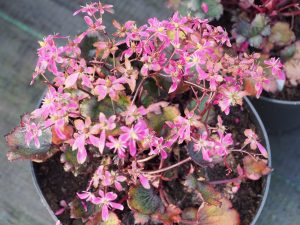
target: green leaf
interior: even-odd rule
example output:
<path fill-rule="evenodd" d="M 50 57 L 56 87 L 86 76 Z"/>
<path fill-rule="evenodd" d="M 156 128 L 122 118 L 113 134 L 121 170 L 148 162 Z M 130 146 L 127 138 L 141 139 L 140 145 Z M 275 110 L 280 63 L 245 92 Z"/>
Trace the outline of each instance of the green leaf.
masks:
<path fill-rule="evenodd" d="M 146 80 L 143 86 L 143 90 L 141 98 L 141 102 L 143 105 L 143 106 L 147 107 L 158 99 L 159 95 L 159 90 L 157 85 L 156 84 L 155 80 L 151 78 L 150 78 Z"/>
<path fill-rule="evenodd" d="M 267 32 L 269 28 L 269 18 L 264 14 L 256 14 L 256 15 L 252 22 L 251 21 L 250 33 L 250 37 L 253 37 L 259 35 L 266 36 L 270 35 L 270 32 Z"/>
<path fill-rule="evenodd" d="M 149 113 L 147 114 L 148 124 L 150 128 L 151 128 L 158 133 L 160 132 L 166 121 L 174 121 L 175 118 L 180 115 L 180 111 L 179 111 L 178 107 L 174 106 L 167 106 L 162 109 L 162 113 L 158 114 L 153 113 Z"/>
<path fill-rule="evenodd" d="M 80 46 L 81 53 L 81 57 L 82 57 L 86 60 L 93 60 L 91 59 L 95 56 L 96 48 L 92 45 L 101 39 L 100 35 L 90 34 L 86 36 L 85 37 L 81 42 L 79 48 Z"/>
<path fill-rule="evenodd" d="M 203 182 L 198 181 L 193 175 L 188 175 L 184 182 L 182 183 L 191 191 L 195 191 L 199 194 L 200 194 L 201 199 L 206 203 L 211 205 L 220 206 L 221 202 L 220 203 L 221 195 L 221 194 L 213 188 L 213 186 Z"/>
<path fill-rule="evenodd" d="M 154 192 L 152 188 L 150 189 L 146 189 L 139 185 L 140 186 L 131 187 L 129 190 L 128 196 L 128 200 L 127 202 L 130 209 L 139 213 L 146 215 L 150 215 L 154 213 L 158 210 L 161 205 L 161 199 Z"/>
<path fill-rule="evenodd" d="M 112 101 L 110 97 L 107 97 L 101 101 L 99 101 L 94 97 L 87 99 L 83 100 L 81 104 L 80 105 L 80 111 L 82 115 L 86 117 L 90 117 L 93 121 L 97 121 L 100 112 L 104 113 L 107 117 L 115 114 L 114 112 L 114 108 L 115 108 L 116 113 L 120 113 L 126 111 L 127 107 L 129 106 L 131 102 L 129 97 L 124 95 L 120 95 L 118 101 Z"/>
<path fill-rule="evenodd" d="M 198 210 L 197 208 L 189 207 L 190 208 L 185 208 L 182 213 L 182 219 L 190 221 L 195 221 L 197 218 L 197 214 Z M 184 223 L 180 223 L 180 225 L 189 225 L 185 223 Z"/>
<path fill-rule="evenodd" d="M 8 145 L 10 150 L 7 154 L 8 159 L 12 161 L 12 160 L 23 159 L 29 159 L 36 162 L 43 162 L 57 152 L 60 150 L 52 145 L 52 134 L 51 127 L 47 128 L 42 131 L 42 136 L 38 137 L 40 144 L 39 148 L 36 147 L 33 141 L 31 142 L 29 146 L 25 143 L 25 127 L 24 123 L 27 123 L 29 120 L 37 124 L 43 121 L 36 119 L 30 119 L 30 115 L 26 114 L 21 117 L 20 126 L 16 127 L 13 131 L 5 136 Z"/>
<path fill-rule="evenodd" d="M 249 42 L 250 46 L 257 48 L 261 48 L 259 47 L 261 46 L 263 42 L 263 37 L 261 35 L 257 35 L 255 36 L 254 36 L 250 38 L 249 37 Z"/>
<path fill-rule="evenodd" d="M 187 2 L 185 3 L 187 7 L 191 12 L 192 16 L 201 17 L 199 18 L 212 20 L 215 19 L 219 19 L 223 13 L 223 5 L 221 4 L 221 0 L 189 0 L 184 2 Z M 202 10 L 201 6 L 203 3 L 207 4 L 208 8 L 208 12 L 206 13 Z"/>
<path fill-rule="evenodd" d="M 71 202 L 69 203 L 70 211 L 70 218 L 73 219 L 81 219 L 89 217 L 93 212 L 95 207 L 91 203 L 87 202 L 87 212 L 85 209 L 83 205 L 80 200 L 76 198 Z"/>
<path fill-rule="evenodd" d="M 93 217 L 85 224 L 88 225 L 121 225 L 121 222 L 117 215 L 113 212 L 109 212 L 108 220 L 107 221 L 103 221 L 102 218 L 102 212 L 100 211 L 96 213 L 94 217 Z"/>
<path fill-rule="evenodd" d="M 195 115 L 196 114 L 201 115 L 204 110 L 205 110 L 208 99 L 208 96 L 205 96 L 198 105 L 198 106 L 197 105 L 197 101 L 195 99 L 191 99 L 187 104 L 187 107 L 189 111 L 193 111 L 192 110 L 196 108 Z M 205 121 L 207 116 L 208 116 L 207 121 L 207 123 L 210 123 L 215 117 L 215 111 L 213 107 L 210 108 L 209 113 L 207 112 L 202 116 L 201 121 L 203 122 Z M 197 109 L 196 107 L 197 106 Z"/>
<path fill-rule="evenodd" d="M 290 44 L 292 45 L 287 46 L 283 49 L 280 52 L 280 58 L 283 60 L 287 60 L 291 58 L 292 58 L 296 51 L 296 45 L 294 44 Z"/>
<path fill-rule="evenodd" d="M 295 35 L 291 28 L 290 29 L 289 23 L 285 22 L 277 22 L 272 26 L 271 33 L 269 40 L 274 44 L 278 46 L 286 46 L 292 43 L 295 39 Z"/>

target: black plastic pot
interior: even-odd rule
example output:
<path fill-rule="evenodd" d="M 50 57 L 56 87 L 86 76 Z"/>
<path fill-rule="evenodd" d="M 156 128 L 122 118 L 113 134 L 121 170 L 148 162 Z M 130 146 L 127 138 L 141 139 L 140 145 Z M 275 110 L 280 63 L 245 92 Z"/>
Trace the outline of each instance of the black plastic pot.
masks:
<path fill-rule="evenodd" d="M 286 132 L 294 130 L 300 128 L 300 101 L 291 101 L 279 100 L 266 97 L 262 97 L 259 99 L 252 98 L 251 101 L 259 114 L 268 132 L 274 134 L 282 132 Z"/>
<path fill-rule="evenodd" d="M 268 165 L 271 167 L 271 154 L 269 141 L 267 133 L 261 120 L 258 114 L 248 98 L 245 98 L 244 101 L 245 105 L 251 113 L 251 119 L 255 124 L 257 126 L 259 135 L 263 138 L 262 142 L 268 151 L 269 157 Z M 36 175 L 36 171 L 37 163 L 32 162 L 31 165 L 31 169 L 33 182 L 36 189 L 40 197 L 42 203 L 47 209 L 49 213 L 54 220 L 54 221 L 58 221 L 58 218 L 57 218 L 47 202 L 40 188 Z M 259 206 L 251 224 L 249 225 L 255 225 L 259 217 L 260 216 L 268 195 L 271 178 L 271 174 L 270 174 L 264 178 L 264 188 L 262 194 L 262 198 Z"/>

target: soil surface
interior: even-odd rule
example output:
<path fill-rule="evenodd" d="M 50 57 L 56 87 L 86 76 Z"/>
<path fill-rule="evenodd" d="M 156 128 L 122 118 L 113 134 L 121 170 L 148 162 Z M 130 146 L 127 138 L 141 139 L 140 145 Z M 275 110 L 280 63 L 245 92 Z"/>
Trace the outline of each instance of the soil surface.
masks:
<path fill-rule="evenodd" d="M 46 200 L 54 212 L 61 208 L 58 203 L 62 200 L 69 202 L 73 200 L 78 190 L 84 190 L 88 181 L 89 177 L 83 176 L 74 177 L 72 173 L 65 172 L 62 165 L 59 160 L 59 154 L 58 154 L 42 164 L 34 164 L 35 171 L 38 183 Z M 230 198 L 233 204 L 233 207 L 239 212 L 241 219 L 241 225 L 249 225 L 254 217 L 261 201 L 266 179 L 264 178 L 257 181 L 250 181 L 243 182 L 237 194 L 230 196 L 225 196 Z M 243 134 L 244 129 L 251 127 L 255 127 L 251 120 L 248 110 L 244 110 L 242 114 L 239 110 L 233 108 L 229 116 L 222 115 L 224 122 L 229 128 L 229 132 L 233 133 L 233 136 L 235 143 L 243 143 L 245 138 Z M 232 178 L 236 176 L 236 174 L 231 174 L 226 177 L 226 166 L 219 164 L 212 168 L 208 167 L 206 173 L 209 180 L 218 180 L 226 178 Z M 166 192 L 174 196 L 174 200 L 184 192 L 181 188 L 176 189 L 180 184 L 176 184 L 176 179 L 174 184 L 166 183 Z M 66 210 L 62 215 L 58 216 L 63 225 L 76 225 L 79 223 L 69 218 L 69 210 Z M 124 225 L 133 225 L 133 218 L 126 208 L 120 216 Z M 239 153 L 233 154 L 234 162 L 241 164 L 243 156 Z M 221 191 L 225 189 L 227 185 L 219 185 L 215 187 Z M 187 197 L 187 201 L 182 205 L 183 207 L 190 202 L 189 197 Z"/>

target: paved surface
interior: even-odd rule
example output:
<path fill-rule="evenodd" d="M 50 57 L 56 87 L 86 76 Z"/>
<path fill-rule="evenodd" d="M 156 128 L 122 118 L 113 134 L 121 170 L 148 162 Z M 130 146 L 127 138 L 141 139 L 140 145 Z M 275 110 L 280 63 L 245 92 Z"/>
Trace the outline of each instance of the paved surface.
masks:
<path fill-rule="evenodd" d="M 73 35 L 78 33 L 82 30 L 83 24 L 81 17 L 73 17 L 72 12 L 85 2 L 77 0 L 0 0 L 0 225 L 52 225 L 53 221 L 41 203 L 32 183 L 29 162 L 19 162 L 9 163 L 5 156 L 7 149 L 4 143 L 3 135 L 18 123 L 20 113 L 32 111 L 44 88 L 41 84 L 29 88 L 29 84 L 36 59 L 35 51 L 38 46 L 37 42 L 42 35 L 56 32 L 65 35 Z M 257 225 L 300 225 L 300 138 L 299 140 L 300 130 L 287 134 L 270 137 L 273 157 L 273 165 L 275 169 L 272 179 L 270 193 L 267 204 Z M 111 1 L 115 6 L 117 19 L 122 22 L 127 19 L 134 19 L 140 23 L 144 23 L 147 17 L 156 16 L 162 18 L 169 16 L 169 12 L 165 10 L 162 1 L 152 0 L 117 0 Z"/>

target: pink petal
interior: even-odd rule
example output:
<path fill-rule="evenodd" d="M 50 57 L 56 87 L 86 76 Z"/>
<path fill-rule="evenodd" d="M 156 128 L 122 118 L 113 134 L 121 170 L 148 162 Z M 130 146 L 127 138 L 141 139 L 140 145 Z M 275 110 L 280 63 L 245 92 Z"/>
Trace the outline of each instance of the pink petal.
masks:
<path fill-rule="evenodd" d="M 105 196 L 109 201 L 113 201 L 114 200 L 117 198 L 117 194 L 116 194 L 112 192 L 108 192 Z"/>
<path fill-rule="evenodd" d="M 78 119 L 74 121 L 75 128 L 80 131 L 81 131 L 85 128 L 84 123 L 81 119 Z"/>
<path fill-rule="evenodd" d="M 130 154 L 133 158 L 136 154 L 136 144 L 134 140 L 130 140 L 129 143 Z"/>
<path fill-rule="evenodd" d="M 267 151 L 261 144 L 257 142 L 257 146 L 262 155 L 266 158 L 268 158 L 268 152 Z"/>
<path fill-rule="evenodd" d="M 77 156 L 77 160 L 79 164 L 83 164 L 85 161 L 87 157 L 87 153 L 85 148 L 80 148 L 79 150 L 78 148 Z"/>
<path fill-rule="evenodd" d="M 61 120 L 57 120 L 55 123 L 55 124 L 54 128 L 57 135 L 60 139 L 65 140 L 66 138 L 66 137 L 63 133 L 62 131 L 64 128 L 65 123 L 64 119 L 59 119 Z"/>
<path fill-rule="evenodd" d="M 104 99 L 106 97 L 107 93 L 107 88 L 105 86 L 99 85 L 97 86 L 96 86 L 95 90 L 95 94 L 98 95 L 98 100 L 100 101 Z"/>
<path fill-rule="evenodd" d="M 98 145 L 99 151 L 102 155 L 103 153 L 103 149 L 104 151 L 106 136 L 105 131 L 104 129 L 101 133 L 99 141 L 99 147 Z"/>
<path fill-rule="evenodd" d="M 118 182 L 113 183 L 115 184 L 115 188 L 119 191 L 121 192 L 123 188 L 122 189 L 122 185 Z"/>
<path fill-rule="evenodd" d="M 88 198 L 90 195 L 90 193 L 88 192 L 84 192 L 82 193 L 77 193 L 77 196 L 81 199 L 83 200 Z"/>
<path fill-rule="evenodd" d="M 111 207 L 116 209 L 123 210 L 124 208 L 122 204 L 111 202 L 110 205 Z"/>
<path fill-rule="evenodd" d="M 109 213 L 107 205 L 103 205 L 102 208 L 102 217 L 103 221 L 107 221 L 109 216 Z"/>
<path fill-rule="evenodd" d="M 96 147 L 100 146 L 99 145 L 100 139 L 92 135 L 90 135 L 89 138 L 90 143 Z"/>
<path fill-rule="evenodd" d="M 88 26 L 89 25 L 91 28 L 93 25 L 93 21 L 89 16 L 85 16 L 84 19 Z"/>
<path fill-rule="evenodd" d="M 63 214 L 63 213 L 65 210 L 65 208 L 62 208 L 58 210 L 55 212 L 56 217 L 57 216 Z"/>
<path fill-rule="evenodd" d="M 69 75 L 65 81 L 65 88 L 68 88 L 74 85 L 77 81 L 79 74 L 77 73 L 73 73 L 75 74 L 71 74 L 70 77 Z"/>
<path fill-rule="evenodd" d="M 208 13 L 209 8 L 208 7 L 207 3 L 204 3 L 204 1 L 201 5 L 201 9 L 202 9 L 204 13 Z"/>
<path fill-rule="evenodd" d="M 144 176 L 141 174 L 140 173 L 139 178 L 140 182 L 145 189 L 150 189 L 150 185 L 148 179 Z"/>

